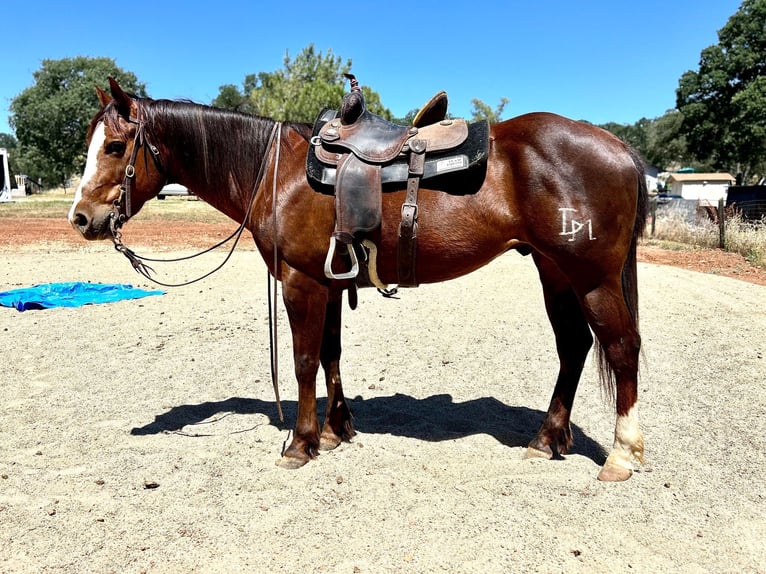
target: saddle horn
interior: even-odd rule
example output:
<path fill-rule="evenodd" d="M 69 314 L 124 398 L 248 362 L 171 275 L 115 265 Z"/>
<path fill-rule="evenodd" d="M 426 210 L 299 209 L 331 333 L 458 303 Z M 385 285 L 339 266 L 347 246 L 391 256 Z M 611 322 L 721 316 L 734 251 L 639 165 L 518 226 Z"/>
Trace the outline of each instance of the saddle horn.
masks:
<path fill-rule="evenodd" d="M 350 91 L 353 92 L 357 91 L 361 91 L 361 89 L 357 80 L 353 74 L 348 73 L 344 73 L 344 77 L 349 80 L 350 84 Z"/>

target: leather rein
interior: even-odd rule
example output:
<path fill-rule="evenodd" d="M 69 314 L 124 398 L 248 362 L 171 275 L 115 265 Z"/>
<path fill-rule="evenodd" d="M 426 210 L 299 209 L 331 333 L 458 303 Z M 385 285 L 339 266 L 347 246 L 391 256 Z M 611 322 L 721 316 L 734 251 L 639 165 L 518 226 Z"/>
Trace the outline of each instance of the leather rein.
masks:
<path fill-rule="evenodd" d="M 243 219 L 238 228 L 227 237 L 207 249 L 192 255 L 167 259 L 152 258 L 140 255 L 123 243 L 121 229 L 125 222 L 132 217 L 131 188 L 135 178 L 135 164 L 139 149 L 144 149 L 145 158 L 148 149 L 158 171 L 164 175 L 165 171 L 160 156 L 159 149 L 150 141 L 148 129 L 145 122 L 139 117 L 130 117 L 128 121 L 137 125 L 133 148 L 125 172 L 118 199 L 114 201 L 109 224 L 115 250 L 124 255 L 136 271 L 150 281 L 165 287 L 179 287 L 189 285 L 208 277 L 222 268 L 230 259 L 244 230 L 264 175 L 269 152 L 277 139 L 277 152 L 275 158 L 275 172 L 274 185 L 276 189 L 276 173 L 278 169 L 279 147 L 281 140 L 281 122 L 275 122 L 269 137 L 261 165 L 253 187 Z M 192 259 L 208 253 L 226 244 L 233 239 L 235 239 L 227 255 L 219 265 L 210 271 L 194 279 L 178 283 L 166 283 L 153 278 L 154 269 L 145 262 L 178 262 Z"/>
<path fill-rule="evenodd" d="M 138 118 L 130 117 L 129 122 L 137 124 L 133 149 L 125 169 L 125 174 L 119 197 L 113 204 L 113 208 L 110 212 L 110 229 L 115 249 L 126 257 L 136 271 L 149 280 L 159 285 L 167 287 L 179 287 L 195 283 L 211 275 L 222 268 L 231 257 L 245 228 L 266 170 L 267 160 L 270 151 L 275 145 L 273 197 L 274 251 L 274 277 L 273 289 L 267 287 L 269 314 L 269 326 L 271 377 L 275 395 L 278 416 L 283 423 L 284 417 L 281 405 L 278 383 L 278 359 L 276 310 L 278 265 L 276 199 L 281 139 L 282 122 L 275 122 L 270 135 L 242 222 L 236 230 L 226 238 L 201 252 L 189 256 L 167 259 L 156 259 L 138 255 L 123 243 L 120 229 L 132 215 L 131 196 L 131 189 L 135 176 L 135 164 L 140 147 L 150 151 L 156 168 L 161 174 L 165 174 L 158 148 L 151 143 L 146 123 Z M 152 276 L 153 270 L 145 262 L 177 262 L 192 259 L 210 252 L 232 240 L 234 241 L 227 255 L 218 266 L 201 276 L 185 282 L 174 284 L 159 281 Z M 272 280 L 271 275 L 267 273 L 268 282 Z"/>

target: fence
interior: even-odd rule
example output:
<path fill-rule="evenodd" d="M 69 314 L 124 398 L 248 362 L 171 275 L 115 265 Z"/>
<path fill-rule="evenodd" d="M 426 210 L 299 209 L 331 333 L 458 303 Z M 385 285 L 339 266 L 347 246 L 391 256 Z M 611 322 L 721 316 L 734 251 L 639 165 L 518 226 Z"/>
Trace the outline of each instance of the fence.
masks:
<path fill-rule="evenodd" d="M 667 202 L 658 202 L 656 198 L 651 201 L 649 221 L 650 235 L 654 239 L 692 245 L 705 248 L 720 248 L 740 254 L 754 265 L 766 265 L 766 198 L 752 201 L 730 202 L 727 206 L 722 199 L 717 205 L 701 205 L 699 201 L 678 199 Z"/>

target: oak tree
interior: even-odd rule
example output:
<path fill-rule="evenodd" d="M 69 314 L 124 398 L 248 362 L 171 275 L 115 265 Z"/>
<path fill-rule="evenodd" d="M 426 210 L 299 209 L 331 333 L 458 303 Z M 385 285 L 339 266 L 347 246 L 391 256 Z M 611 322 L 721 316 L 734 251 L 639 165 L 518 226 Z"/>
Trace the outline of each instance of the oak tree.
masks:
<path fill-rule="evenodd" d="M 312 43 L 293 59 L 287 53 L 283 60 L 283 68 L 274 71 L 246 75 L 240 90 L 237 86 L 230 84 L 219 87 L 219 94 L 211 103 L 216 106 L 259 115 L 282 121 L 313 122 L 323 108 L 338 108 L 347 89 L 347 82 L 343 75 L 351 70 L 351 60 L 344 61 L 330 50 L 325 53 L 316 51 Z M 393 118 L 391 112 L 381 104 L 379 95 L 364 83 L 364 78 L 359 78 L 368 110 L 389 119 Z"/>
<path fill-rule="evenodd" d="M 145 96 L 145 86 L 138 82 L 135 74 L 121 70 L 111 58 L 74 57 L 55 60 L 43 60 L 41 69 L 33 73 L 34 84 L 24 90 L 10 102 L 10 125 L 14 129 L 18 145 L 18 160 L 20 168 L 35 180 L 42 179 L 45 187 L 64 185 L 67 179 L 84 168 L 85 156 L 85 140 L 88 126 L 99 105 L 95 90 L 96 85 L 108 90 L 108 77 L 112 76 L 128 91 L 140 96 Z"/>
<path fill-rule="evenodd" d="M 705 48 L 701 53 L 698 71 L 687 71 L 680 79 L 677 91 L 677 108 L 683 115 L 681 130 L 685 136 L 690 150 L 701 160 L 711 162 L 716 168 L 743 173 L 746 178 L 766 173 L 766 0 L 744 0 L 738 10 L 718 33 L 719 43 Z"/>

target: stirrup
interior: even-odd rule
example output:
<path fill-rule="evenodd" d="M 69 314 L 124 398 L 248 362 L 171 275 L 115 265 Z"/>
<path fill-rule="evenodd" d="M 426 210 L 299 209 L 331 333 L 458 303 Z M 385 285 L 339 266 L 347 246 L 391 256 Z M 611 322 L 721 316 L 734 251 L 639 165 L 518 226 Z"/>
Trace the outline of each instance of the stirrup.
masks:
<path fill-rule="evenodd" d="M 324 268 L 325 276 L 330 279 L 341 280 L 356 278 L 359 272 L 359 263 L 353 246 L 349 246 L 347 250 L 350 256 L 352 264 L 350 271 L 343 273 L 335 274 L 332 269 L 332 261 L 334 257 L 337 240 L 335 236 L 331 236 L 330 240 L 330 244 L 326 258 Z"/>

